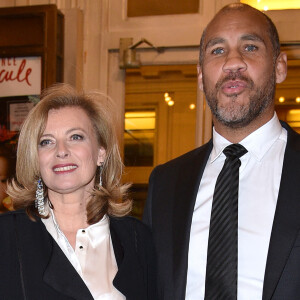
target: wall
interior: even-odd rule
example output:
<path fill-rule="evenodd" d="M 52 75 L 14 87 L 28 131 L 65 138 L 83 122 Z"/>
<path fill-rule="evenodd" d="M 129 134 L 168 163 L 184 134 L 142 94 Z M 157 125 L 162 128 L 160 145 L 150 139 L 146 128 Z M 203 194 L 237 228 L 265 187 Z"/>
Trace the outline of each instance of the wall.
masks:
<path fill-rule="evenodd" d="M 119 109 L 116 113 L 119 117 L 116 125 L 121 145 L 122 141 L 125 85 L 125 71 L 119 68 L 119 53 L 118 53 L 120 38 L 133 38 L 134 43 L 144 37 L 155 45 L 165 47 L 164 53 L 159 54 L 155 51 L 141 51 L 141 63 L 146 65 L 161 64 L 197 64 L 198 52 L 197 48 L 202 30 L 218 9 L 229 3 L 240 1 L 216 0 L 200 0 L 199 10 L 198 14 L 160 16 L 130 18 L 126 18 L 126 0 L 0 0 L 0 7 L 48 4 L 56 4 L 65 15 L 66 20 L 65 71 L 65 81 L 73 84 L 79 88 L 90 89 L 99 89 L 109 94 L 117 103 Z M 278 27 L 281 39 L 290 43 L 300 40 L 300 33 L 298 29 L 300 24 L 300 11 L 276 11 L 267 13 L 275 22 Z M 203 96 L 199 91 L 198 100 L 197 123 L 197 134 L 196 145 L 201 144 L 210 137 L 209 126 L 211 122 L 210 114 L 205 105 Z"/>

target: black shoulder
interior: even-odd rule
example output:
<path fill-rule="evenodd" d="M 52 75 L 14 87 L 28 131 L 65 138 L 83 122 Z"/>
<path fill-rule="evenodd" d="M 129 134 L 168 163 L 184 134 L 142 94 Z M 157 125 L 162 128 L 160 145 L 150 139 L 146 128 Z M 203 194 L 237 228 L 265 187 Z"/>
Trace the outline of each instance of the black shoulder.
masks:
<path fill-rule="evenodd" d="M 110 217 L 110 222 L 111 228 L 112 228 L 118 231 L 131 232 L 132 232 L 133 229 L 140 233 L 142 233 L 146 235 L 151 235 L 151 233 L 149 227 L 137 218 L 130 216 L 126 216 L 124 217 Z"/>
<path fill-rule="evenodd" d="M 193 165 L 195 161 L 196 161 L 201 157 L 205 157 L 209 155 L 212 149 L 212 140 L 209 141 L 209 142 L 199 147 L 184 154 L 156 167 L 154 168 L 159 170 L 168 169 L 175 169 L 184 167 L 186 165 Z"/>

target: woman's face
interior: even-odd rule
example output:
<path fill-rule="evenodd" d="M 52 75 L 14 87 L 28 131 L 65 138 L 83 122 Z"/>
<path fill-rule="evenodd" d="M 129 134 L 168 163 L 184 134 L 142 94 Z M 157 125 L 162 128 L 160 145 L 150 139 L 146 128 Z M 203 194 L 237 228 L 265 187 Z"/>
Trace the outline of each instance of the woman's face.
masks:
<path fill-rule="evenodd" d="M 6 158 L 0 156 L 0 201 L 2 201 L 7 195 L 5 191 L 6 189 L 6 185 L 8 174 L 8 162 Z"/>
<path fill-rule="evenodd" d="M 105 149 L 98 144 L 95 131 L 89 118 L 84 110 L 79 107 L 66 107 L 57 110 L 55 109 L 49 111 L 46 127 L 40 139 L 38 147 L 38 152 L 40 171 L 41 176 L 48 189 L 49 198 L 51 199 L 51 195 L 57 194 L 68 194 L 76 192 L 89 192 L 93 189 L 96 170 L 98 165 L 105 160 Z"/>

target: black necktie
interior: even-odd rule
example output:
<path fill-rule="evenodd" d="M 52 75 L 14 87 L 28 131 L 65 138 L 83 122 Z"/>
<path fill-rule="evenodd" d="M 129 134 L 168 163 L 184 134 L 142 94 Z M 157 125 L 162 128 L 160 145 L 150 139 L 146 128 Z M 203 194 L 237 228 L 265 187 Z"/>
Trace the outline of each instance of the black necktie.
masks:
<path fill-rule="evenodd" d="M 213 199 L 210 224 L 208 246 L 205 291 L 205 300 L 237 300 L 237 249 L 238 227 L 238 198 L 239 168 L 241 163 L 239 158 L 248 151 L 240 144 L 231 144 L 225 148 L 223 152 L 227 156 L 224 165 L 217 179 Z"/>

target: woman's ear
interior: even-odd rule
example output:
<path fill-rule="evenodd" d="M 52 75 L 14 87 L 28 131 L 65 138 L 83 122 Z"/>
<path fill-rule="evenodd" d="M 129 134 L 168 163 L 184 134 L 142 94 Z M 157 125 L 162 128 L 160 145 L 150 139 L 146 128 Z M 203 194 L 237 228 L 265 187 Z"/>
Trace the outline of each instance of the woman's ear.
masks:
<path fill-rule="evenodd" d="M 97 165 L 100 166 L 102 162 L 103 163 L 105 161 L 106 155 L 106 149 L 105 151 L 104 147 L 100 147 L 98 155 Z"/>
<path fill-rule="evenodd" d="M 276 83 L 280 83 L 284 81 L 286 79 L 287 73 L 287 57 L 286 53 L 282 52 L 281 52 L 277 58 L 276 63 Z"/>

